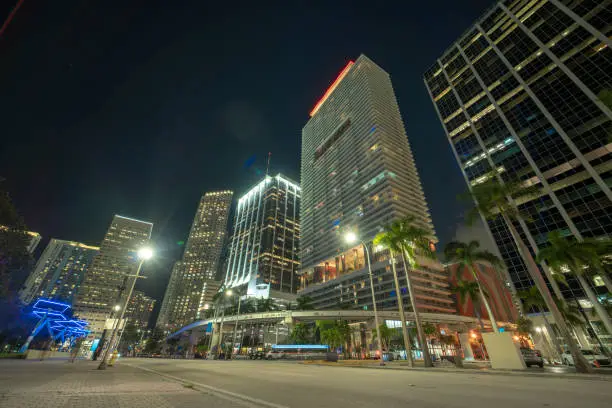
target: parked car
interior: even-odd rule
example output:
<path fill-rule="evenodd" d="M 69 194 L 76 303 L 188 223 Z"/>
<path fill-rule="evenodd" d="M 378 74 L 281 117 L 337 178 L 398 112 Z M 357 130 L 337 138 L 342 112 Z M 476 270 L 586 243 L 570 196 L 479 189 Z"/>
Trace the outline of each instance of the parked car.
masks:
<path fill-rule="evenodd" d="M 543 368 L 544 363 L 543 359 L 538 351 L 533 349 L 523 347 L 520 349 L 526 366 L 530 368 L 533 364 Z"/>
<path fill-rule="evenodd" d="M 249 358 L 252 360 L 259 359 L 264 359 L 265 357 L 265 353 L 262 351 L 254 351 L 249 354 Z"/>
<path fill-rule="evenodd" d="M 275 350 L 270 350 L 272 351 L 267 352 L 265 358 L 267 360 L 275 360 L 284 359 L 286 356 L 284 352 Z"/>
<path fill-rule="evenodd" d="M 599 354 L 595 351 L 586 349 L 582 349 L 581 352 L 588 362 L 595 366 L 596 366 L 596 362 L 601 366 L 610 366 L 611 362 L 609 358 L 603 354 Z M 566 351 L 562 353 L 562 358 L 563 364 L 568 365 L 574 365 L 574 361 L 570 351 L 566 350 Z"/>

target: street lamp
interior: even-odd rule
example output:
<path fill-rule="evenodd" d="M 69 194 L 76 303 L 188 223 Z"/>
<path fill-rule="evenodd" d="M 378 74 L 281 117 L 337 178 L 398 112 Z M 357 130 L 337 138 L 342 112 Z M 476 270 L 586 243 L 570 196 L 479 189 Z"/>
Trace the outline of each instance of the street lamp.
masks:
<path fill-rule="evenodd" d="M 378 347 L 381 359 L 380 364 L 384 366 L 384 362 L 382 346 L 382 341 L 379 324 L 377 308 L 375 295 L 373 278 L 370 257 L 369 251 L 367 246 L 365 242 L 359 239 L 355 233 L 350 231 L 345 234 L 345 241 L 349 244 L 353 244 L 359 241 L 365 251 L 368 269 L 374 313 L 376 331 L 377 335 L 377 339 Z M 406 350 L 406 354 L 410 352 L 410 350 Z"/>
<path fill-rule="evenodd" d="M 135 286 L 136 281 L 140 276 L 141 269 L 145 261 L 151 259 L 153 255 L 153 250 L 149 247 L 141 247 L 137 253 L 139 261 L 137 269 L 129 291 L 122 309 L 119 305 L 114 306 L 115 311 L 119 311 L 121 308 L 121 313 L 118 320 L 115 325 L 109 344 L 105 351 L 99 366 L 98 369 L 102 370 L 107 368 L 107 360 L 109 356 L 109 352 L 114 346 L 114 342 L 119 324 L 123 321 L 124 315 L 127 308 Z M 117 341 L 117 347 L 121 339 L 122 332 Z"/>
<path fill-rule="evenodd" d="M 120 305 L 115 305 L 113 309 L 115 310 L 113 311 L 118 311 L 122 308 L 121 307 Z"/>

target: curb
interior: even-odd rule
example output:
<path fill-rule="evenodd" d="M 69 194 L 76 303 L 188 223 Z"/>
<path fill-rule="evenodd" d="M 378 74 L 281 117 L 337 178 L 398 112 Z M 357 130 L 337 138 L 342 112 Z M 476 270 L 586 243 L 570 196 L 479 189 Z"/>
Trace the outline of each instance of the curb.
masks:
<path fill-rule="evenodd" d="M 567 373 L 538 373 L 522 371 L 483 370 L 475 369 L 457 369 L 433 368 L 429 369 L 416 367 L 414 368 L 403 366 L 395 366 L 361 365 L 339 365 L 316 363 L 300 364 L 325 367 L 373 369 L 380 370 L 412 371 L 434 373 L 449 373 L 483 375 L 514 376 L 544 378 L 542 379 L 550 378 L 573 379 L 591 381 L 605 381 L 612 382 L 612 375 L 585 374 Z"/>

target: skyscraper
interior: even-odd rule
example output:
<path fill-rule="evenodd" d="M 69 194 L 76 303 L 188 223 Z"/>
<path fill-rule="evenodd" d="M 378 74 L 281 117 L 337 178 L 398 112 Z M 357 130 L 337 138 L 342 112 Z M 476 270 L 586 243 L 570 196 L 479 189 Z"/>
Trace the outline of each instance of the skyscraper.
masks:
<path fill-rule="evenodd" d="M 125 317 L 129 323 L 133 324 L 138 328 L 142 330 L 147 328 L 156 300 L 146 295 L 140 291 L 134 291 L 127 307 Z"/>
<path fill-rule="evenodd" d="M 185 247 L 182 260 L 175 263 L 163 301 L 156 326 L 170 329 L 179 328 L 198 319 L 206 304 L 211 302 L 214 295 L 220 287 L 220 283 L 217 279 L 219 272 L 221 256 L 227 233 L 228 219 L 233 195 L 232 191 L 225 190 L 205 193 L 201 199 Z"/>
<path fill-rule="evenodd" d="M 610 39 L 612 16 L 608 2 L 594 1 L 571 2 L 556 0 L 529 2 L 514 0 L 497 2 L 449 48 L 425 74 L 425 82 L 456 159 L 470 187 L 494 177 L 502 181 L 522 181 L 524 186 L 540 186 L 539 196 L 515 202 L 531 222 L 515 223 L 523 238 L 534 252 L 547 245 L 547 233 L 554 231 L 577 238 L 609 236 L 612 232 L 612 156 L 611 152 L 612 112 L 609 100 L 612 95 L 612 43 Z M 499 218 L 487 224 L 508 267 L 512 281 L 519 290 L 528 288 L 533 284 L 503 221 Z M 582 297 L 583 293 L 577 282 L 569 276 L 569 287 L 560 286 L 566 297 Z"/>
<path fill-rule="evenodd" d="M 298 287 L 297 271 L 299 267 L 299 260 L 298 256 L 300 233 L 299 211 L 301 192 L 298 185 L 280 174 L 273 177 L 268 176 L 239 199 L 235 217 L 234 232 L 231 244 L 225 281 L 226 286 L 233 287 L 245 285 L 248 287 L 247 295 L 261 297 L 280 297 L 281 293 L 295 294 Z"/>
<path fill-rule="evenodd" d="M 393 89 L 388 73 L 362 54 L 355 62 L 349 62 L 310 113 L 311 118 L 303 128 L 301 161 L 302 195 L 301 293 L 312 297 L 316 308 L 334 307 L 341 303 L 356 307 L 371 307 L 372 303 L 363 249 L 361 245 L 347 245 L 344 240 L 345 232 L 352 231 L 370 246 L 375 235 L 387 224 L 408 215 L 414 216 L 418 226 L 430 231 L 433 245 L 435 236 L 429 212 Z M 454 312 L 444 268 L 438 262 L 424 262 L 425 266 L 414 272 L 416 296 L 423 311 Z M 387 250 L 372 247 L 377 297 L 381 307 L 393 307 L 397 300 Z M 402 296 L 408 298 L 403 271 L 400 267 Z"/>
<path fill-rule="evenodd" d="M 89 322 L 88 328 L 91 332 L 88 337 L 89 341 L 101 337 L 107 319 L 110 315 L 114 306 L 118 304 L 123 305 L 127 294 L 127 290 L 122 291 L 122 287 L 129 288 L 132 282 L 128 275 L 134 274 L 138 265 L 138 261 L 136 252 L 150 240 L 153 224 L 149 222 L 137 220 L 119 215 L 115 215 L 100 246 L 100 251 L 94 258 L 82 283 L 73 309 L 76 316 Z"/>
<path fill-rule="evenodd" d="M 28 304 L 40 297 L 60 300 L 71 304 L 79 290 L 81 284 L 94 258 L 99 253 L 99 247 L 91 246 L 77 242 L 61 240 L 52 238 L 37 262 L 35 267 L 28 277 L 20 293 L 21 301 Z"/>

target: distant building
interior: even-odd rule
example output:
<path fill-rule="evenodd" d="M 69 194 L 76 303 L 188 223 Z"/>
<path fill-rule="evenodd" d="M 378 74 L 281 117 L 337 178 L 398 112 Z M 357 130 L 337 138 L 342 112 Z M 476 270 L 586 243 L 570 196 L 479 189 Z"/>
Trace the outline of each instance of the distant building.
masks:
<path fill-rule="evenodd" d="M 27 232 L 28 236 L 29 235 L 30 239 L 28 245 L 28 252 L 33 253 L 34 253 L 42 238 L 40 234 L 36 232 L 28 231 Z"/>
<path fill-rule="evenodd" d="M 61 240 L 52 238 L 39 259 L 34 269 L 28 277 L 19 295 L 22 302 L 28 304 L 40 297 L 60 300 L 67 303 L 72 304 L 79 290 L 81 284 L 94 258 L 99 253 L 99 247 L 92 246 L 77 242 Z"/>
<path fill-rule="evenodd" d="M 149 242 L 153 227 L 152 223 L 122 216 L 115 215 L 100 246 L 100 251 L 94 258 L 82 283 L 73 308 L 75 316 L 88 321 L 90 333 L 87 340 L 92 340 L 100 337 L 114 306 L 123 304 L 133 278 L 128 277 L 136 272 L 138 264 L 137 251 Z"/>
<path fill-rule="evenodd" d="M 299 185 L 280 174 L 273 177 L 267 176 L 239 199 L 235 218 L 234 233 L 232 238 L 225 281 L 227 287 L 247 286 L 248 290 L 247 295 L 256 297 L 291 298 L 282 294 L 296 294 L 299 282 L 296 273 L 299 268 L 299 260 L 298 256 L 300 235 L 299 211 L 301 192 Z"/>
<path fill-rule="evenodd" d="M 363 246 L 359 243 L 347 244 L 344 239 L 347 232 L 353 232 L 371 248 L 377 302 L 381 308 L 396 308 L 398 295 L 406 299 L 405 304 L 410 305 L 402 263 L 398 264 L 401 293 L 396 293 L 387 250 L 372 247 L 372 241 L 385 225 L 408 215 L 414 216 L 417 225 L 430 232 L 432 244 L 436 239 L 428 208 L 389 74 L 362 54 L 355 62 L 349 62 L 310 113 L 311 117 L 302 130 L 301 179 L 302 195 L 301 216 L 302 230 L 301 253 L 301 294 L 311 297 L 315 308 L 333 308 L 339 305 L 365 309 L 373 307 Z M 410 272 L 414 277 L 415 296 L 422 311 L 455 313 L 444 268 L 436 261 L 422 261 L 423 266 Z"/>
<path fill-rule="evenodd" d="M 482 287 L 487 294 L 487 299 L 496 320 L 506 322 L 515 322 L 519 315 L 516 307 L 514 304 L 510 290 L 504 282 L 501 272 L 488 263 L 476 263 L 476 272 Z M 473 317 L 480 317 L 485 320 L 490 319 L 480 297 L 475 304 L 468 296 L 463 301 L 457 293 L 453 295 L 456 301 L 457 311 L 458 315 Z M 458 263 L 445 264 L 449 275 L 449 281 L 452 287 L 456 287 L 458 280 Z M 462 281 L 469 282 L 475 282 L 474 278 L 471 272 L 465 267 L 460 275 Z"/>
<path fill-rule="evenodd" d="M 170 329 L 185 326 L 198 318 L 212 301 L 213 297 L 222 284 L 217 278 L 220 265 L 223 246 L 226 241 L 229 214 L 233 196 L 233 192 L 228 190 L 205 193 L 201 199 L 185 247 L 182 260 L 176 262 L 173 268 L 168 286 L 166 290 L 156 325 L 158 327 Z"/>
<path fill-rule="evenodd" d="M 126 324 L 133 324 L 138 328 L 142 330 L 147 329 L 151 315 L 156 302 L 156 300 L 146 295 L 140 291 L 134 291 L 127 307 L 125 317 L 127 320 Z"/>

